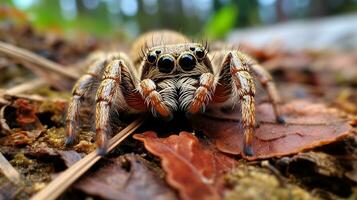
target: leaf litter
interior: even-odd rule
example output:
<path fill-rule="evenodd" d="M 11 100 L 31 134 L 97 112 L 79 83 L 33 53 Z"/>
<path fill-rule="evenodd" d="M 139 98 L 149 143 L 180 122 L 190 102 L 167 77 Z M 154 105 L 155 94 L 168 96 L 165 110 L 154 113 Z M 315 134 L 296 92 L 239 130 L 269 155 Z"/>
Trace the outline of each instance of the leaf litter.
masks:
<path fill-rule="evenodd" d="M 130 196 L 134 199 L 180 199 L 260 199 L 264 197 L 268 199 L 318 199 L 353 198 L 357 196 L 356 136 L 351 136 L 355 131 L 356 124 L 350 116 L 356 113 L 355 72 L 356 61 L 353 54 L 344 54 L 337 52 L 307 52 L 287 53 L 279 49 L 256 49 L 252 47 L 246 51 L 257 57 L 273 73 L 284 96 L 287 103 L 282 105 L 288 123 L 284 125 L 275 124 L 270 105 L 266 103 L 256 105 L 259 124 L 254 145 L 255 156 L 241 159 L 241 131 L 239 113 L 225 110 L 213 110 L 192 120 L 192 132 L 167 131 L 163 133 L 146 132 L 145 126 L 140 129 L 145 133 L 135 135 L 136 140 L 129 138 L 118 148 L 95 166 L 61 197 L 80 199 L 91 196 L 107 199 L 118 199 Z M 57 174 L 73 164 L 94 149 L 94 133 L 90 130 L 82 130 L 77 145 L 67 149 L 63 145 L 65 135 L 64 122 L 66 103 L 55 98 L 69 99 L 68 92 L 54 90 L 53 85 L 26 92 L 22 95 L 14 95 L 0 98 L 2 104 L 0 150 L 24 179 L 20 187 L 14 186 L 4 177 L 0 176 L 0 194 L 2 198 L 26 199 L 45 187 Z M 62 64 L 71 64 L 80 60 L 98 45 L 98 43 L 72 43 L 55 36 L 40 36 L 29 27 L 8 26 L 1 34 L 5 34 L 5 41 L 27 49 Z M 0 71 L 7 76 L 0 79 L 0 86 L 7 88 L 33 79 L 33 75 L 27 77 L 28 71 L 19 60 L 2 57 Z M 296 98 L 322 101 L 324 103 L 312 103 L 306 100 L 296 101 Z M 263 166 L 264 161 L 269 161 L 269 169 Z M 287 85 L 294 85 L 294 90 Z M 329 108 L 333 105 L 336 109 Z"/>
<path fill-rule="evenodd" d="M 328 108 L 322 104 L 314 104 L 301 100 L 297 100 L 280 106 L 280 108 L 286 120 L 285 124 L 276 124 L 271 105 L 267 103 L 259 105 L 256 110 L 257 120 L 259 124 L 255 131 L 255 136 L 253 142 L 253 148 L 254 156 L 245 158 L 250 160 L 280 156 L 292 154 L 333 142 L 349 135 L 354 131 L 348 122 L 347 116 L 344 118 L 337 110 Z M 220 110 L 213 110 L 193 119 L 193 125 L 196 129 L 201 130 L 212 139 L 218 149 L 224 152 L 232 154 L 242 154 L 243 142 L 243 130 L 240 121 L 240 113 L 236 111 L 224 113 Z"/>

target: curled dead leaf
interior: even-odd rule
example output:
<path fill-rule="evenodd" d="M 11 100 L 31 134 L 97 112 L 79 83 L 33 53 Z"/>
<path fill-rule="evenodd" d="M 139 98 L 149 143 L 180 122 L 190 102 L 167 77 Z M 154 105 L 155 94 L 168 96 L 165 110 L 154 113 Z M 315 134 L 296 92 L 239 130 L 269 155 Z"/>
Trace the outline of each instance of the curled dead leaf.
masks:
<path fill-rule="evenodd" d="M 215 149 L 206 144 L 202 144 L 195 136 L 187 132 L 182 132 L 178 135 L 172 135 L 166 138 L 158 138 L 155 132 L 146 132 L 142 134 L 135 134 L 134 138 L 143 142 L 147 150 L 153 154 L 161 158 L 162 166 L 166 173 L 166 180 L 171 186 L 178 190 L 181 198 L 187 200 L 206 200 L 221 199 L 222 192 L 220 183 L 223 173 L 229 171 L 235 167 L 235 161 L 226 155 L 216 151 Z"/>
<path fill-rule="evenodd" d="M 341 117 L 337 110 L 328 108 L 322 104 L 315 104 L 301 100 L 297 100 L 280 106 L 281 110 L 286 120 L 286 124 L 280 124 L 276 123 L 273 111 L 271 105 L 267 103 L 258 105 L 256 109 L 257 121 L 260 125 L 255 131 L 255 138 L 253 142 L 254 157 L 245 157 L 250 160 L 287 155 L 296 153 L 333 142 L 346 136 L 354 132 L 348 122 L 348 119 Z M 224 113 L 223 111 L 215 110 L 193 118 L 193 125 L 195 129 L 201 130 L 212 139 L 217 148 L 223 152 L 234 154 L 242 154 L 243 138 L 243 133 L 240 121 L 240 113 L 236 111 L 229 113 Z"/>

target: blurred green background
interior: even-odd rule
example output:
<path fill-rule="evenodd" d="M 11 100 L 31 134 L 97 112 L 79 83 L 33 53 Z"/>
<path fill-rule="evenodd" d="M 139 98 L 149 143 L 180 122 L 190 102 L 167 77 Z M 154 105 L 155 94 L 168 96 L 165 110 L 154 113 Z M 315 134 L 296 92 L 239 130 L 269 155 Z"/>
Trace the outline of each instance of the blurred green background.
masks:
<path fill-rule="evenodd" d="M 192 36 L 214 39 L 223 38 L 231 29 L 253 26 L 268 25 L 295 19 L 309 19 L 322 16 L 326 16 L 357 11 L 357 0 L 57 0 L 0 0 L 2 8 L 6 8 L 15 7 L 26 14 L 27 18 L 34 27 L 44 30 L 52 30 L 70 35 L 86 32 L 99 37 L 112 37 L 116 35 L 124 35 L 129 38 L 134 38 L 142 32 L 154 29 L 165 28 L 177 30 Z M 3 17 L 2 21 L 9 20 Z"/>

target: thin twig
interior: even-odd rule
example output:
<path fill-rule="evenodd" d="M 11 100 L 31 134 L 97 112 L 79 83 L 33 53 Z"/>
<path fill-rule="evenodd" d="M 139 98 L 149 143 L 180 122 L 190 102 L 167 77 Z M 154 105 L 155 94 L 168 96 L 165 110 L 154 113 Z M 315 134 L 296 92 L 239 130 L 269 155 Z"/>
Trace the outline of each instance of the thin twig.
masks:
<path fill-rule="evenodd" d="M 17 185 L 19 184 L 21 180 L 21 176 L 17 170 L 13 167 L 3 155 L 0 151 L 0 169 L 3 174 L 13 183 Z"/>
<path fill-rule="evenodd" d="M 46 84 L 46 81 L 42 79 L 33 79 L 35 80 L 28 81 L 24 83 L 17 85 L 9 89 L 7 89 L 4 93 L 8 95 L 13 95 L 18 94 L 32 90 L 40 87 Z"/>
<path fill-rule="evenodd" d="M 60 174 L 58 177 L 48 184 L 48 186 L 33 196 L 30 200 L 50 200 L 55 199 L 83 174 L 93 165 L 101 158 L 95 151 L 86 156 L 82 159 Z M 110 151 L 113 149 L 138 128 L 143 122 L 144 118 L 139 118 L 130 124 L 116 135 L 110 140 L 108 150 Z"/>
<path fill-rule="evenodd" d="M 8 89 L 0 89 L 0 105 L 6 105 L 10 103 L 7 99 L 6 97 L 9 96 L 14 96 L 31 98 L 37 100 L 42 100 L 41 97 L 37 96 L 35 97 L 28 95 L 24 96 L 20 94 L 28 91 L 33 90 L 42 86 L 46 84 L 46 81 L 42 79 L 38 78 L 31 81 L 30 81 L 20 84 Z"/>
<path fill-rule="evenodd" d="M 5 110 L 7 106 L 6 104 L 5 106 L 1 107 L 0 110 L 0 130 L 1 130 L 3 134 L 9 135 L 11 134 L 11 130 L 9 126 L 6 121 L 5 114 Z"/>
<path fill-rule="evenodd" d="M 43 68 L 39 68 L 38 65 L 34 64 L 24 61 L 20 61 L 20 63 L 24 63 L 22 65 L 27 67 L 29 69 L 40 78 L 48 82 L 47 83 L 47 84 L 54 87 L 55 88 L 60 91 L 68 91 L 73 86 L 74 80 L 70 79 L 72 80 L 66 78 L 61 75 L 56 73 L 52 73 L 49 71 Z"/>
<path fill-rule="evenodd" d="M 31 63 L 56 73 L 73 80 L 77 80 L 79 77 L 78 73 L 74 73 L 71 69 L 66 69 L 62 66 L 54 62 L 37 55 L 25 49 L 20 48 L 4 42 L 0 41 L 0 52 L 17 59 Z"/>

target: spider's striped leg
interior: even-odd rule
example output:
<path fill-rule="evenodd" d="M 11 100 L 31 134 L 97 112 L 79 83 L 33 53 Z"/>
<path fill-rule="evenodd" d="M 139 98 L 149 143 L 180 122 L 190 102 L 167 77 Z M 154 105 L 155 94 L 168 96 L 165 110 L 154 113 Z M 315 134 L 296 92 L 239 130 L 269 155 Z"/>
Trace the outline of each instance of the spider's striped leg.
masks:
<path fill-rule="evenodd" d="M 88 69 L 84 75 L 79 79 L 73 88 L 72 93 L 72 97 L 70 101 L 66 118 L 66 129 L 67 137 L 65 143 L 67 145 L 73 144 L 76 136 L 76 130 L 80 123 L 79 115 L 81 106 L 83 102 L 87 99 L 92 98 L 92 96 L 95 92 L 97 88 L 100 81 L 105 64 L 106 57 L 102 55 L 96 54 L 97 56 L 94 61 L 90 64 Z"/>
<path fill-rule="evenodd" d="M 281 101 L 280 102 L 280 97 L 273 80 L 272 76 L 260 65 L 256 63 L 254 63 L 249 65 L 249 66 L 252 71 L 256 76 L 264 88 L 267 92 L 270 100 L 272 104 L 277 123 L 285 123 L 284 117 L 280 113 L 278 105 Z"/>
<path fill-rule="evenodd" d="M 245 62 L 239 55 L 237 51 L 231 51 L 226 53 L 224 57 L 220 68 L 219 75 L 219 80 L 217 85 L 217 89 L 215 93 L 214 101 L 227 102 L 234 105 L 240 100 L 241 105 L 242 125 L 244 129 L 244 154 L 249 156 L 253 155 L 252 144 L 254 136 L 254 129 L 256 124 L 255 113 L 255 86 L 253 78 Z"/>
<path fill-rule="evenodd" d="M 125 110 L 129 111 L 134 109 L 129 105 L 130 102 L 137 103 L 137 101 L 141 101 L 140 95 L 135 92 L 135 74 L 133 74 L 128 66 L 131 66 L 130 62 L 126 61 L 129 59 L 124 59 L 124 54 L 120 54 L 120 55 L 113 58 L 112 59 L 105 68 L 105 70 L 102 77 L 102 81 L 99 86 L 97 91 L 96 98 L 96 111 L 95 115 L 96 119 L 95 123 L 96 125 L 96 140 L 98 148 L 97 152 L 101 155 L 105 154 L 107 150 L 108 142 L 108 136 L 111 132 L 110 115 L 114 112 L 120 112 Z M 138 112 L 140 108 L 138 106 L 136 109 Z M 139 102 L 139 104 L 143 104 L 143 102 Z"/>

